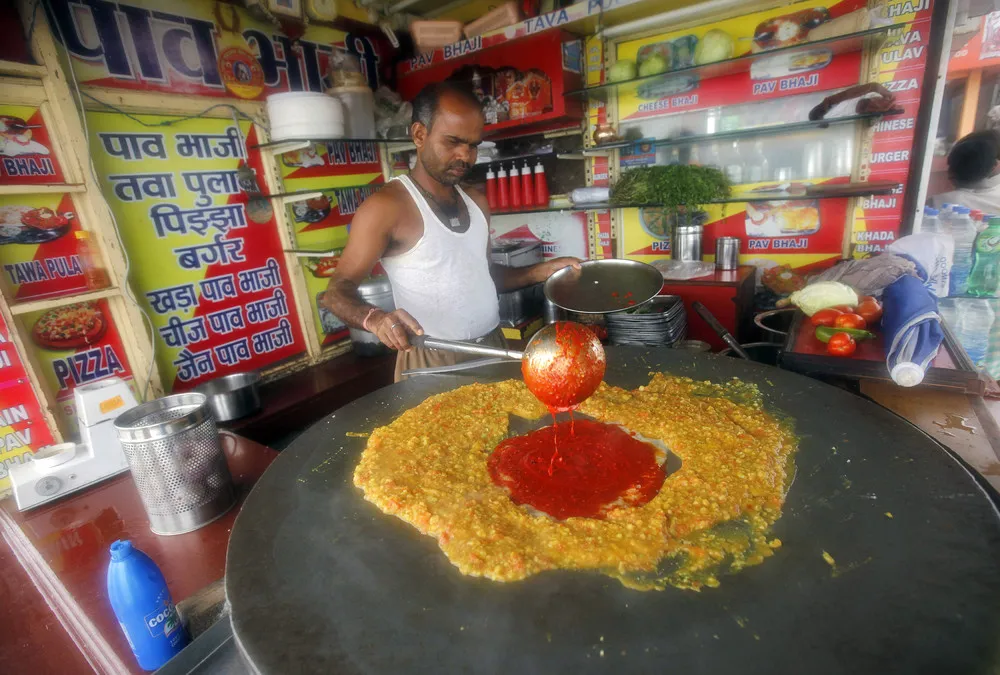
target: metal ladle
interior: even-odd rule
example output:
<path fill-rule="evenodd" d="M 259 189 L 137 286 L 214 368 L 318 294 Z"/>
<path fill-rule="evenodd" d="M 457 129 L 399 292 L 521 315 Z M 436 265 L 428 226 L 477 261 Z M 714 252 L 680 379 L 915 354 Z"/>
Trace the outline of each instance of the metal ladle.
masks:
<path fill-rule="evenodd" d="M 467 342 L 446 340 L 428 336 L 415 336 L 410 339 L 415 346 L 504 359 L 522 361 L 522 375 L 528 387 L 541 402 L 555 410 L 565 410 L 576 406 L 592 394 L 603 379 L 606 363 L 606 358 L 602 345 L 592 331 L 582 324 L 571 322 L 557 322 L 541 329 L 531 338 L 523 352 Z"/>

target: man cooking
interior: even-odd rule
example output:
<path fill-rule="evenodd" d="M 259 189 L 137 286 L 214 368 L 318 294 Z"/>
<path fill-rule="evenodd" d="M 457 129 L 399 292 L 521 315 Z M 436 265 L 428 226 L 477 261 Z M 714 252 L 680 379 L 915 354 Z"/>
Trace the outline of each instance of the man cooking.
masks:
<path fill-rule="evenodd" d="M 580 263 L 576 258 L 558 258 L 528 267 L 510 268 L 490 262 L 489 209 L 485 196 L 475 190 L 464 191 L 458 184 L 474 164 L 483 133 L 484 117 L 476 95 L 458 83 L 446 81 L 425 87 L 413 101 L 411 135 L 417 150 L 417 162 L 409 176 L 398 176 L 364 202 L 352 220 L 348 241 L 323 300 L 327 308 L 347 324 L 370 331 L 386 345 L 398 351 L 395 373 L 397 382 L 405 369 L 447 365 L 471 358 L 460 354 L 414 347 L 409 336 L 426 334 L 445 339 L 472 341 L 491 346 L 505 345 L 499 322 L 498 292 L 507 292 L 542 282 L 557 270 Z M 379 259 L 391 282 L 396 310 L 387 313 L 362 301 L 357 288 Z"/>

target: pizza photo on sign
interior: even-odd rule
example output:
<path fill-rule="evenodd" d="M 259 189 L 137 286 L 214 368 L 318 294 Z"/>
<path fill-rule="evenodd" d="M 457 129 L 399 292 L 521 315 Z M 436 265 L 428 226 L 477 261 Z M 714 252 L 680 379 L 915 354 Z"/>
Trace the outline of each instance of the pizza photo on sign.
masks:
<path fill-rule="evenodd" d="M 97 343 L 104 337 L 108 327 L 107 320 L 96 302 L 86 302 L 52 309 L 47 311 L 38 318 L 32 328 L 31 335 L 33 342 L 44 349 L 63 351 L 76 349 Z"/>

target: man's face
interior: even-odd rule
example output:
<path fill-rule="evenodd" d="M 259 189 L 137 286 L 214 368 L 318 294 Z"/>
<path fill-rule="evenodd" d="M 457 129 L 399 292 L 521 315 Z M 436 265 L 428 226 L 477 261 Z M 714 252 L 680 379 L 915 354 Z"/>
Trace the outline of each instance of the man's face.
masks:
<path fill-rule="evenodd" d="M 476 162 L 477 147 L 481 141 L 484 121 L 480 110 L 462 99 L 446 93 L 442 96 L 430 130 L 419 123 L 413 125 L 413 137 L 421 164 L 432 178 L 445 185 L 457 185 Z"/>

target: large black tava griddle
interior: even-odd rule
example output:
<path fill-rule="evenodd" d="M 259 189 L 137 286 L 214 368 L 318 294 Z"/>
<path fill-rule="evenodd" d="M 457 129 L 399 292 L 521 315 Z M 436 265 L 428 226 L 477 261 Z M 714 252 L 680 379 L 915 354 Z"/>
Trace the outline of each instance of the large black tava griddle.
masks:
<path fill-rule="evenodd" d="M 507 673 L 514 674 L 653 673 L 995 673 L 1000 667 L 1000 520 L 994 498 L 958 460 L 920 431 L 884 409 L 851 394 L 795 374 L 729 358 L 665 350 L 614 348 L 608 350 L 608 383 L 629 387 L 645 384 L 651 369 L 721 382 L 734 376 L 759 384 L 770 407 L 791 415 L 801 436 L 797 473 L 775 533 L 785 544 L 763 564 L 723 578 L 721 587 L 702 591 L 636 592 L 601 574 L 555 571 L 507 584 L 463 576 L 447 561 L 434 540 L 367 503 L 352 483 L 352 472 L 367 439 L 355 435 L 385 424 L 430 395 L 474 380 L 470 376 L 418 378 L 377 391 L 315 424 L 282 453 L 253 490 L 234 526 L 228 552 L 226 586 L 235 637 L 247 659 L 259 673 Z M 823 559 L 824 550 L 835 560 L 835 568 Z"/>

